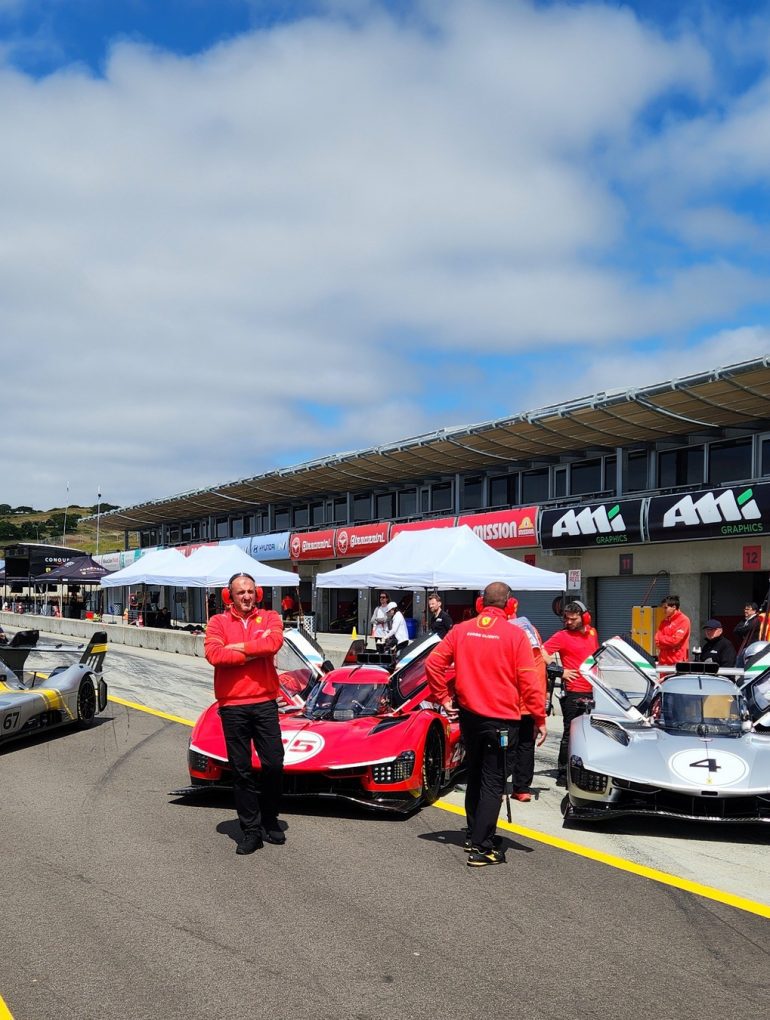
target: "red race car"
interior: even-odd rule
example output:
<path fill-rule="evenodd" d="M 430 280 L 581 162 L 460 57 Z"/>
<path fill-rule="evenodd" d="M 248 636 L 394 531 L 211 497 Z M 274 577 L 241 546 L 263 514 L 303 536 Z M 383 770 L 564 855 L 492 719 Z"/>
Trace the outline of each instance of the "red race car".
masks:
<path fill-rule="evenodd" d="M 428 700 L 424 660 L 439 639 L 434 635 L 415 641 L 403 654 L 393 670 L 375 661 L 378 656 L 350 651 L 343 666 L 324 673 L 318 661 L 315 672 L 295 664 L 287 670 L 287 656 L 299 657 L 295 632 L 289 631 L 276 661 L 282 686 L 281 726 L 285 751 L 284 770 L 284 795 L 339 798 L 360 803 L 372 808 L 406 814 L 434 801 L 463 764 L 464 754 L 457 722 L 451 721 Z M 232 785 L 220 720 L 215 703 L 200 716 L 193 731 L 187 755 L 192 787 L 176 793 L 183 794 Z M 257 771 L 261 764 L 254 753 L 253 766 Z"/>

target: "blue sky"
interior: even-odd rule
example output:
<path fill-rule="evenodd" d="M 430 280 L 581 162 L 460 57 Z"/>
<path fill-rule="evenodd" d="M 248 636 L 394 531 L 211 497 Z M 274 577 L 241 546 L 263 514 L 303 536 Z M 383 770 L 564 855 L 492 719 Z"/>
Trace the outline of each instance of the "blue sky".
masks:
<path fill-rule="evenodd" d="M 770 4 L 500 0 L 286 0 L 0 0 L 0 328 L 4 342 L 4 417 L 11 425 L 0 455 L 1 501 L 50 507 L 72 501 L 140 502 L 322 456 L 606 391 L 653 383 L 770 353 Z"/>

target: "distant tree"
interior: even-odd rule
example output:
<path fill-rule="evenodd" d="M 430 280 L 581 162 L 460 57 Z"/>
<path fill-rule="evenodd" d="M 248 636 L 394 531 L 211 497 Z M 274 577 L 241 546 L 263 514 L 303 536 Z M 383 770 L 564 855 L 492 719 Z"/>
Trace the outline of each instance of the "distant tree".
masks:
<path fill-rule="evenodd" d="M 28 506 L 22 506 L 20 505 L 13 509 L 13 514 L 19 514 L 36 513 L 35 508 Z"/>
<path fill-rule="evenodd" d="M 112 510 L 121 508 L 117 505 L 110 504 L 105 502 L 100 502 L 102 503 L 96 504 L 89 508 L 91 514 L 105 513 Z"/>
<path fill-rule="evenodd" d="M 12 507 L 8 504 L 4 503 L 0 503 L 0 514 L 6 514 L 12 512 Z"/>
<path fill-rule="evenodd" d="M 61 512 L 52 514 L 44 523 L 44 524 L 51 534 L 64 534 L 65 517 L 65 513 Z M 66 515 L 66 526 L 68 532 L 75 532 L 81 519 L 81 515 L 71 512 Z"/>
<path fill-rule="evenodd" d="M 0 539 L 4 540 L 9 539 L 17 539 L 20 537 L 19 532 L 19 528 L 10 522 L 2 521 L 0 523 Z"/>

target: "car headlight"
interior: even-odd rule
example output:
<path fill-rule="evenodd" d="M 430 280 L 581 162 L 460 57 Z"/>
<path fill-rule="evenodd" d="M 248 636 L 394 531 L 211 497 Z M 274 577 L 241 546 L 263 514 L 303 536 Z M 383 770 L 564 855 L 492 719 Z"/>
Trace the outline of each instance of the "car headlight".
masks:
<path fill-rule="evenodd" d="M 609 779 L 608 775 L 596 772 L 585 768 L 582 759 L 573 755 L 570 759 L 570 783 L 584 792 L 599 793 L 605 793 L 609 784 Z"/>
<path fill-rule="evenodd" d="M 208 757 L 190 748 L 188 751 L 188 766 L 191 771 L 200 772 L 208 772 L 209 761 Z"/>
<path fill-rule="evenodd" d="M 404 751 L 391 761 L 376 764 L 371 766 L 373 781 L 380 784 L 397 783 L 402 782 L 410 778 L 414 770 L 416 755 L 414 751 Z"/>

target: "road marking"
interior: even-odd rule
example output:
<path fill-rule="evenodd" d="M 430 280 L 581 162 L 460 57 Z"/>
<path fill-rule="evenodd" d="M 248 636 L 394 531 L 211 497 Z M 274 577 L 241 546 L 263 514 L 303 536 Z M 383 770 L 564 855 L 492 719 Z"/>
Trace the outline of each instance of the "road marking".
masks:
<path fill-rule="evenodd" d="M 770 918 L 770 906 L 643 865 L 536 830 L 498 820 L 498 827 L 505 830 L 551 846 L 645 878 L 767 918 Z M 465 812 L 463 808 L 443 800 L 437 800 L 433 806 L 465 818 Z"/>
<path fill-rule="evenodd" d="M 530 839 L 654 881 L 770 919 L 770 906 L 643 865 L 536 830 L 499 820 L 498 827 Z M 192 721 L 111 695 L 109 701 L 161 718 L 191 727 L 195 725 Z M 439 799 L 432 806 L 451 813 L 465 817 L 464 808 Z M 0 1020 L 13 1020 L 9 1013 L 7 1018 L 2 1011 L 3 1003 L 0 997 Z"/>
<path fill-rule="evenodd" d="M 13 1020 L 13 1017 L 4 1000 L 0 994 L 0 1020 Z"/>
<path fill-rule="evenodd" d="M 192 727 L 196 724 L 193 721 L 157 710 L 141 704 L 126 700 L 116 696 L 110 695 L 108 701 L 130 708 L 161 718 L 187 726 Z M 0 1020 L 2 1020 L 2 1016 L 0 1013 Z"/>

